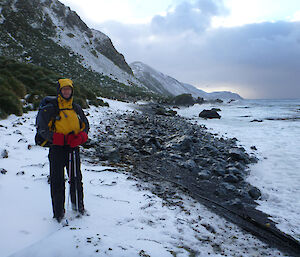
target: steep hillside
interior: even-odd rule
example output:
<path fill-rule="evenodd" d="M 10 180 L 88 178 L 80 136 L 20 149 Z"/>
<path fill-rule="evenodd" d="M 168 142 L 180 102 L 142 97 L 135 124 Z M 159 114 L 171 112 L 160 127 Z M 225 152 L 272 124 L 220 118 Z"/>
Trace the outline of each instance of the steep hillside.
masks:
<path fill-rule="evenodd" d="M 94 71 L 103 76 L 107 76 L 112 79 L 124 84 L 142 86 L 134 77 L 131 69 L 125 60 L 123 55 L 117 52 L 109 38 L 105 34 L 89 28 L 80 18 L 77 14 L 68 7 L 56 0 L 1 0 L 0 5 L 0 55 L 11 57 L 21 61 L 33 63 L 52 70 L 64 76 L 78 77 L 90 80 L 90 72 Z M 101 84 L 99 80 L 91 82 Z"/>
<path fill-rule="evenodd" d="M 0 119 L 5 118 L 10 114 L 20 115 L 29 110 L 36 110 L 38 107 L 41 99 L 47 95 L 56 95 L 56 90 L 57 80 L 63 76 L 53 71 L 37 65 L 24 63 L 13 60 L 6 57 L 0 56 Z M 149 92 L 138 86 L 121 84 L 107 77 L 94 72 L 89 72 L 86 76 L 92 81 L 101 81 L 102 85 L 99 87 L 91 85 L 86 80 L 78 79 L 74 79 L 75 87 L 75 101 L 83 107 L 87 107 L 89 105 L 104 105 L 103 101 L 97 98 L 99 96 L 127 101 L 129 100 L 133 101 L 142 99 L 145 100 L 160 100 L 164 98 L 160 95 Z"/>
<path fill-rule="evenodd" d="M 0 56 L 0 119 L 5 118 L 10 114 L 20 115 L 29 110 L 35 110 L 37 109 L 42 98 L 47 95 L 56 95 L 56 89 L 57 81 L 61 76 L 48 69 L 35 65 L 22 63 Z M 103 102 L 95 97 L 101 93 L 91 89 L 84 84 L 76 83 L 74 99 L 84 108 L 88 106 L 87 101 L 91 104 L 96 105 L 103 104 Z"/>
<path fill-rule="evenodd" d="M 174 96 L 182 94 L 192 94 L 193 97 L 200 97 L 206 99 L 217 99 L 215 98 L 224 99 L 242 99 L 238 94 L 230 92 L 218 92 L 208 93 L 193 86 L 185 83 L 180 82 L 173 78 L 160 72 L 141 62 L 133 62 L 130 66 L 136 78 L 140 80 L 148 89 L 161 94 L 165 94 L 170 96 Z"/>

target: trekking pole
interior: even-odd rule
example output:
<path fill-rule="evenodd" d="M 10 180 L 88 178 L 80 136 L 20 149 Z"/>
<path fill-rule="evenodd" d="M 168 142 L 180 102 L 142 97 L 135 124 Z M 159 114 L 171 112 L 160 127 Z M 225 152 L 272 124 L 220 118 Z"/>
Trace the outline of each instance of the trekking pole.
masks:
<path fill-rule="evenodd" d="M 78 178 L 76 161 L 76 157 L 75 150 L 73 152 L 74 171 L 75 183 L 75 187 L 76 203 L 76 209 L 78 213 L 79 211 L 79 206 L 78 191 Z"/>
<path fill-rule="evenodd" d="M 68 210 L 69 208 L 70 199 L 71 191 L 71 176 L 72 160 L 72 152 L 70 152 L 69 155 L 69 166 L 68 173 L 69 171 L 68 176 L 69 189 L 68 200 Z"/>

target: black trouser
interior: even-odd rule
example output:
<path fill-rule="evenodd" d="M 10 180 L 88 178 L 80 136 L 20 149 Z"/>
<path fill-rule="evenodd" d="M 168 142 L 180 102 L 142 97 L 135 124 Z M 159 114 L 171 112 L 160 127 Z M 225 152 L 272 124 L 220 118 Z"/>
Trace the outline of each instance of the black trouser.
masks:
<path fill-rule="evenodd" d="M 64 169 L 66 166 L 70 184 L 70 189 L 71 201 L 73 209 L 77 210 L 77 206 L 80 212 L 84 211 L 83 196 L 83 191 L 82 176 L 80 168 L 80 164 L 79 147 L 73 148 L 68 147 L 70 146 L 60 146 L 52 145 L 49 151 L 50 173 L 50 187 L 52 202 L 53 211 L 54 217 L 62 217 L 65 211 L 64 207 L 65 201 L 65 173 Z M 75 154 L 76 166 L 74 170 L 74 155 Z"/>

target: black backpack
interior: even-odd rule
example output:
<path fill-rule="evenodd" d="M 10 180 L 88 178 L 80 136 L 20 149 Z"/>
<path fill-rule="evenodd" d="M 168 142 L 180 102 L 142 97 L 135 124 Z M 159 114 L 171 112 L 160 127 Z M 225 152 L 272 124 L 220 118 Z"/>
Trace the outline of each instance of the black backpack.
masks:
<path fill-rule="evenodd" d="M 52 104 L 55 109 L 55 111 L 51 117 L 50 120 L 52 120 L 52 129 L 54 129 L 55 125 L 55 121 L 57 120 L 57 116 L 59 116 L 59 112 L 60 112 L 57 101 L 57 97 L 55 96 L 47 96 L 43 98 L 40 103 L 38 112 L 37 117 L 39 116 L 39 114 L 47 104 Z M 37 129 L 35 137 L 35 144 L 43 147 L 50 147 L 51 143 L 48 140 L 43 138 L 38 132 L 38 130 Z M 81 120 L 79 114 L 79 109 L 80 107 L 76 104 L 73 103 L 73 108 L 77 115 L 81 123 Z M 38 119 L 36 121 L 36 129 L 38 126 Z"/>

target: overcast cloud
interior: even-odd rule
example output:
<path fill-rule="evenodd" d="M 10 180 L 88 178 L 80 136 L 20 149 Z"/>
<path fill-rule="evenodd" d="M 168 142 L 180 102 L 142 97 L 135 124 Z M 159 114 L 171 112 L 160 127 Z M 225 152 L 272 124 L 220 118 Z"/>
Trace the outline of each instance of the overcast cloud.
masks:
<path fill-rule="evenodd" d="M 116 22 L 108 22 L 97 25 L 98 29 L 110 36 L 117 49 L 124 54 L 127 62 L 141 61 L 164 73 L 169 75 L 183 82 L 192 84 L 204 90 L 219 89 L 229 89 L 247 98 L 300 98 L 300 22 L 267 22 L 228 28 L 221 28 L 215 29 L 211 28 L 211 21 L 214 16 L 227 15 L 228 13 L 221 1 L 199 0 L 192 2 L 182 2 L 164 16 L 156 15 L 149 24 L 137 25 L 127 25 Z"/>

